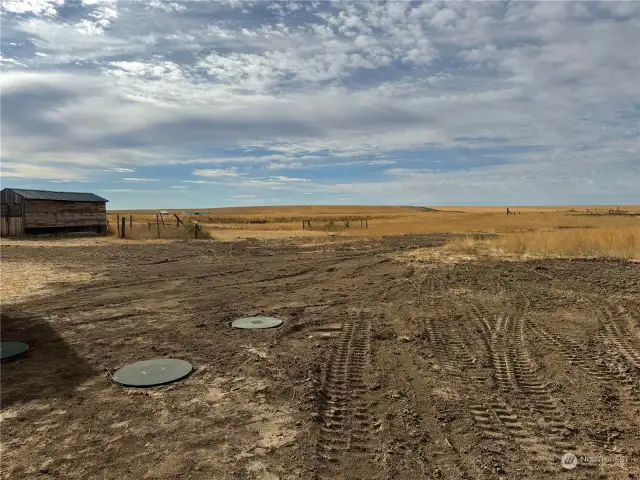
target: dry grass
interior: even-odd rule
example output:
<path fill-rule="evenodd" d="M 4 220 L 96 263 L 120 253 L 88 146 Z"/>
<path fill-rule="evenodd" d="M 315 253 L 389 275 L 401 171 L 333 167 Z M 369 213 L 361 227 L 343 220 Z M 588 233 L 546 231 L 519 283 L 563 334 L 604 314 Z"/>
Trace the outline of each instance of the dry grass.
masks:
<path fill-rule="evenodd" d="M 567 257 L 582 257 L 603 256 L 619 258 L 639 258 L 637 232 L 640 225 L 640 216 L 597 216 L 584 214 L 586 210 L 605 212 L 612 207 L 514 207 L 515 215 L 505 215 L 505 207 L 439 207 L 435 209 L 416 207 L 334 206 L 285 206 L 281 207 L 243 207 L 216 209 L 194 209 L 208 214 L 185 218 L 181 211 L 169 211 L 178 214 L 183 221 L 198 220 L 208 234 L 219 241 L 230 241 L 246 238 L 270 239 L 296 237 L 315 239 L 327 238 L 329 234 L 342 238 L 378 238 L 382 236 L 415 233 L 455 233 L 469 235 L 441 249 L 433 249 L 419 254 L 440 261 L 457 261 L 480 257 L 524 258 L 544 256 Z M 135 221 L 133 230 L 126 237 L 141 239 L 157 239 L 156 217 L 153 211 L 121 211 L 119 215 L 132 215 Z M 190 233 L 176 226 L 175 217 L 164 215 L 166 227 L 161 226 L 161 238 L 192 238 Z M 479 240 L 472 235 L 481 233 L 498 235 L 493 240 Z M 619 206 L 624 210 L 640 213 L 640 206 Z M 302 221 L 306 218 L 311 219 L 312 229 L 302 228 Z M 110 223 L 115 228 L 116 212 L 109 212 Z M 368 218 L 368 229 L 359 221 Z"/>
<path fill-rule="evenodd" d="M 216 241 L 229 242 L 246 239 L 271 240 L 293 238 L 308 238 L 310 242 L 318 241 L 327 241 L 327 238 L 345 238 L 344 236 L 334 237 L 328 237 L 327 233 L 319 231 L 299 230 L 295 231 L 291 230 L 258 230 L 226 229 L 208 230 Z"/>
<path fill-rule="evenodd" d="M 600 205 L 563 206 L 557 205 L 555 206 L 530 206 L 508 207 L 513 211 L 525 213 L 528 212 L 583 212 L 588 209 L 593 212 L 599 212 L 604 213 L 611 209 L 620 208 L 621 210 L 636 211 L 640 208 L 638 205 L 614 205 L 610 206 Z M 481 213 L 505 213 L 506 206 L 446 206 L 442 207 L 434 207 L 439 210 L 444 211 L 459 211 Z"/>
<path fill-rule="evenodd" d="M 410 253 L 409 258 L 450 262 L 488 258 L 498 258 L 516 260 L 532 258 L 595 258 L 599 257 L 635 260 L 640 260 L 640 225 L 629 227 L 613 227 L 543 230 L 502 234 L 492 238 L 480 238 L 469 235 L 452 241 L 440 249 L 420 249 Z"/>
<path fill-rule="evenodd" d="M 626 259 L 640 259 L 640 226 L 633 227 L 621 227 L 583 228 L 568 230 L 544 230 L 533 232 L 519 233 L 501 236 L 489 242 L 493 247 L 504 252 L 524 255 L 539 256 L 574 257 L 608 257 Z"/>
<path fill-rule="evenodd" d="M 411 233 L 495 233 L 529 231 L 548 228 L 574 227 L 622 227 L 638 225 L 640 217 L 604 216 L 579 215 L 586 209 L 571 209 L 567 207 L 536 207 L 516 208 L 517 215 L 506 216 L 502 207 L 438 207 L 440 211 L 431 211 L 416 207 L 307 206 L 303 207 L 254 207 L 222 209 L 208 209 L 209 215 L 183 218 L 183 220 L 196 219 L 215 237 L 220 233 L 226 236 L 258 236 L 263 232 L 287 232 L 284 236 L 310 236 L 309 229 L 302 229 L 302 218 L 311 218 L 313 231 L 326 231 L 339 232 L 343 235 L 365 237 Z M 122 212 L 133 216 L 135 222 L 155 222 L 155 214 L 149 215 L 148 211 Z M 164 217 L 168 229 L 175 225 L 174 216 Z M 364 217 L 369 218 L 369 228 L 362 228 L 359 219 Z M 622 208 L 640 213 L 640 207 L 622 207 Z M 110 224 L 115 225 L 116 215 L 109 213 Z M 350 220 L 350 228 L 345 227 L 345 220 Z M 155 232 L 155 224 L 150 231 Z M 600 207 L 601 211 L 609 208 Z M 328 223 L 333 220 L 333 227 Z"/>
<path fill-rule="evenodd" d="M 61 283 L 72 283 L 77 284 L 89 282 L 96 276 L 88 272 L 76 271 L 70 271 L 66 268 L 61 268 L 46 264 L 31 262 L 2 262 L 1 268 L 0 297 L 1 305 L 15 303 L 30 297 L 51 293 L 55 287 Z"/>
<path fill-rule="evenodd" d="M 503 213 L 471 211 L 467 212 L 441 212 L 427 213 L 394 219 L 382 219 L 369 221 L 369 229 L 351 229 L 348 234 L 357 236 L 380 235 L 387 235 L 407 233 L 489 233 L 494 234 L 501 233 L 535 231 L 541 229 L 604 227 L 626 227 L 640 224 L 640 217 L 602 216 L 577 215 L 559 211 L 555 212 L 529 211 L 513 216 L 508 216 Z"/>

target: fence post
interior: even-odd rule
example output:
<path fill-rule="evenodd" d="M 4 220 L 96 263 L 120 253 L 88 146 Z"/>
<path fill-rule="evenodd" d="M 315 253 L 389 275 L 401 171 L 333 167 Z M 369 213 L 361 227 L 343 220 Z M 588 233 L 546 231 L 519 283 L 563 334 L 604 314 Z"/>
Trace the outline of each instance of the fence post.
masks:
<path fill-rule="evenodd" d="M 131 214 L 129 217 L 129 225 L 130 235 L 132 232 L 132 228 L 133 218 Z"/>
<path fill-rule="evenodd" d="M 123 240 L 124 239 L 126 234 L 125 230 L 126 226 L 126 218 L 124 215 L 122 218 L 121 232 Z"/>
<path fill-rule="evenodd" d="M 366 220 L 366 227 L 368 230 L 368 217 Z"/>
<path fill-rule="evenodd" d="M 302 222 L 302 228 L 304 231 L 305 227 L 305 219 L 303 219 Z"/>
<path fill-rule="evenodd" d="M 156 220 L 157 232 L 158 238 L 160 238 L 160 234 L 159 221 L 159 216 L 157 212 L 156 215 Z"/>
<path fill-rule="evenodd" d="M 198 238 L 198 234 L 199 226 L 198 222 L 195 222 L 194 229 L 194 235 L 196 239 Z"/>
<path fill-rule="evenodd" d="M 117 238 L 121 237 L 120 236 L 120 218 L 119 214 L 117 214 L 116 225 L 117 234 Z"/>

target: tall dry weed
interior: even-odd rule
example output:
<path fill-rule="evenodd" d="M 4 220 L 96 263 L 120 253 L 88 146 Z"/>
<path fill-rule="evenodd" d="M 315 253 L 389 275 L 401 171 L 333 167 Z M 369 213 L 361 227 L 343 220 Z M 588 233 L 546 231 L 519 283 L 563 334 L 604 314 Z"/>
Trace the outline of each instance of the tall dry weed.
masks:
<path fill-rule="evenodd" d="M 461 253 L 486 256 L 505 256 L 548 257 L 569 258 L 602 257 L 626 259 L 640 259 L 640 225 L 628 227 L 578 228 L 566 229 L 547 229 L 529 232 L 517 232 L 504 234 L 488 239 L 478 239 L 471 236 L 467 236 L 451 241 L 445 246 L 445 250 L 454 253 Z"/>

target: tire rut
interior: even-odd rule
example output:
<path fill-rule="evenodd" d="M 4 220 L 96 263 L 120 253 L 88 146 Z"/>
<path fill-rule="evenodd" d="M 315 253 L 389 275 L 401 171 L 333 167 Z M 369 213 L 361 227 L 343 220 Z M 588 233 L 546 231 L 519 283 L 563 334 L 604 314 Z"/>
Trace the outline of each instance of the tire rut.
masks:
<path fill-rule="evenodd" d="M 555 333 L 550 332 L 540 325 L 530 320 L 527 326 L 540 337 L 546 340 L 560 352 L 571 364 L 579 367 L 592 377 L 602 384 L 612 384 L 622 386 L 621 390 L 626 393 L 630 402 L 635 406 L 640 406 L 640 373 L 633 364 L 629 364 L 627 356 L 633 357 L 633 351 L 630 347 L 626 348 L 626 341 L 617 337 L 612 326 L 606 327 L 608 321 L 605 315 L 600 317 L 605 325 L 593 336 L 597 341 L 596 345 L 586 348 L 574 341 Z M 619 349 L 621 345 L 624 350 Z"/>
<path fill-rule="evenodd" d="M 469 312 L 471 321 L 476 324 L 476 331 L 480 333 L 489 355 L 494 386 L 496 393 L 479 398 L 470 408 L 475 421 L 487 439 L 502 441 L 515 441 L 531 460 L 548 465 L 553 464 L 552 459 L 561 451 L 574 448 L 572 444 L 566 440 L 570 433 L 565 427 L 562 421 L 563 416 L 548 386 L 538 374 L 538 368 L 527 346 L 525 335 L 525 327 L 526 303 L 514 312 L 493 313 L 486 305 L 473 305 Z"/>
<path fill-rule="evenodd" d="M 627 320 L 624 313 L 611 306 L 606 306 L 600 310 L 598 318 L 602 327 L 595 335 L 604 347 L 610 361 L 614 364 L 616 378 L 622 383 L 622 389 L 628 397 L 631 404 L 635 407 L 640 407 L 640 354 L 636 349 L 627 339 L 632 337 L 631 332 L 622 326 Z"/>
<path fill-rule="evenodd" d="M 370 351 L 371 323 L 367 312 L 353 312 L 344 324 L 335 349 L 327 365 L 322 390 L 320 412 L 320 423 L 317 434 L 316 451 L 316 479 L 331 479 L 348 469 L 352 470 L 359 463 L 366 465 L 373 455 L 372 432 L 374 420 L 367 401 L 366 394 L 368 390 L 365 384 L 365 377 L 369 361 Z M 367 476 L 364 470 L 362 479 Z"/>

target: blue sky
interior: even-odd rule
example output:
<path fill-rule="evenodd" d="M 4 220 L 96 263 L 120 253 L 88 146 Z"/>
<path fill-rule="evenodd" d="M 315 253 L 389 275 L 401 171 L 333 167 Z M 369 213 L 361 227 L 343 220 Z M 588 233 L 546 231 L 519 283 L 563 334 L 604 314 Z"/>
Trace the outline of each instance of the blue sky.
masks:
<path fill-rule="evenodd" d="M 432 2 L 316 1 L 4 0 L 2 18 L 1 186 L 95 192 L 109 199 L 109 208 L 171 208 L 290 204 L 535 205 L 564 204 L 640 204 L 640 2 Z"/>

